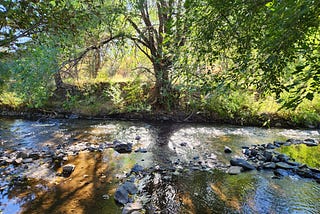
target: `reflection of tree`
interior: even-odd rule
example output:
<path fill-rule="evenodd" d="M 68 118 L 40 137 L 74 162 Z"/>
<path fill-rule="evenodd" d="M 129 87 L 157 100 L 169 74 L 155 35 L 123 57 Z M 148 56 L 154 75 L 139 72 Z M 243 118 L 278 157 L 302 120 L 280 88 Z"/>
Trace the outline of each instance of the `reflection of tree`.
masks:
<path fill-rule="evenodd" d="M 156 164 L 168 166 L 168 164 L 171 164 L 170 159 L 171 158 L 177 155 L 176 154 L 176 153 L 169 148 L 168 146 L 170 139 L 172 135 L 177 129 L 177 125 L 172 123 L 166 122 L 167 123 L 163 123 L 153 124 L 153 132 L 151 133 L 153 137 L 154 141 L 154 143 L 152 147 L 153 156 L 153 160 Z"/>
<path fill-rule="evenodd" d="M 242 174 L 238 176 L 231 176 L 220 171 L 216 170 L 213 174 L 205 172 L 194 172 L 180 177 L 181 180 L 177 184 L 177 189 L 179 189 L 180 196 L 184 202 L 184 205 L 182 209 L 187 211 L 192 210 L 193 213 L 239 213 L 243 202 L 250 193 L 255 182 L 254 176 L 247 173 Z"/>
<path fill-rule="evenodd" d="M 151 196 L 151 201 L 149 205 L 150 212 L 152 213 L 152 210 L 156 212 L 167 213 L 177 213 L 180 206 L 180 202 L 178 200 L 178 194 L 177 185 L 172 181 L 169 169 L 172 164 L 169 158 L 176 156 L 176 153 L 169 148 L 168 144 L 172 135 L 178 127 L 174 123 L 165 122 L 163 123 L 153 124 L 152 129 L 152 134 L 154 141 L 154 145 L 152 143 L 153 163 L 160 166 L 160 170 L 150 174 L 150 178 L 148 179 L 145 185 L 145 189 Z"/>

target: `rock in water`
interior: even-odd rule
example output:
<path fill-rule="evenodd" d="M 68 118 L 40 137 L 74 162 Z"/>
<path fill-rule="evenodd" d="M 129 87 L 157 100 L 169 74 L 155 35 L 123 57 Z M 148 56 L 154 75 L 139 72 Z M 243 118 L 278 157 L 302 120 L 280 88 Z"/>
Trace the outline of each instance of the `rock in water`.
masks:
<path fill-rule="evenodd" d="M 235 175 L 240 174 L 243 169 L 242 167 L 238 166 L 231 166 L 227 171 L 227 173 L 231 175 Z"/>
<path fill-rule="evenodd" d="M 138 173 L 143 171 L 144 169 L 144 167 L 138 164 L 136 164 L 132 167 L 131 172 L 132 173 Z"/>
<path fill-rule="evenodd" d="M 115 201 L 121 204 L 125 204 L 129 202 L 129 198 L 128 191 L 125 189 L 123 185 L 121 185 L 116 191 L 114 197 Z"/>
<path fill-rule="evenodd" d="M 232 151 L 230 147 L 226 146 L 225 145 L 224 152 L 227 153 L 232 153 Z"/>
<path fill-rule="evenodd" d="M 69 177 L 74 170 L 75 169 L 75 165 L 71 164 L 66 164 L 68 165 L 63 166 L 62 175 L 65 177 Z"/>
<path fill-rule="evenodd" d="M 312 139 L 305 139 L 303 142 L 304 144 L 310 147 L 314 146 L 318 146 L 318 142 L 316 140 Z"/>
<path fill-rule="evenodd" d="M 114 150 L 120 153 L 131 153 L 132 151 L 132 144 L 130 143 L 122 143 L 118 141 L 117 142 L 114 146 Z"/>
<path fill-rule="evenodd" d="M 134 183 L 130 182 L 126 181 L 128 182 L 126 182 L 120 186 L 118 188 L 115 193 L 114 198 L 116 201 L 117 202 L 121 204 L 125 204 L 129 202 L 129 194 L 134 195 L 132 194 L 136 194 L 138 190 Z"/>
<path fill-rule="evenodd" d="M 134 195 L 132 194 L 136 194 L 138 190 L 136 186 L 135 186 L 133 182 L 126 181 L 122 186 L 124 186 L 124 187 L 127 191 L 128 193 Z"/>
<path fill-rule="evenodd" d="M 243 168 L 245 170 L 252 170 L 256 169 L 256 168 L 245 160 L 240 158 L 234 158 L 230 160 L 230 164 L 233 166 L 239 166 Z"/>
<path fill-rule="evenodd" d="M 295 167 L 284 162 L 277 162 L 276 165 L 277 168 L 288 169 L 294 169 Z"/>

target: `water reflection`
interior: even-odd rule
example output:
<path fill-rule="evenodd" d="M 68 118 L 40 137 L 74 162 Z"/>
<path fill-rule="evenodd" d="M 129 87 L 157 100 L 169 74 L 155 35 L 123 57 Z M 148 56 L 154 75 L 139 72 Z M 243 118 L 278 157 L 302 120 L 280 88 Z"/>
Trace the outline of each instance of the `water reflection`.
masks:
<path fill-rule="evenodd" d="M 101 152 L 83 152 L 76 156 L 68 156 L 66 163 L 76 164 L 75 172 L 68 178 L 62 178 L 55 175 L 57 171 L 45 160 L 37 162 L 29 167 L 12 168 L 2 167 L 0 180 L 1 190 L 0 206 L 3 213 L 15 213 L 19 211 L 26 213 L 121 213 L 121 208 L 115 204 L 112 196 L 119 183 L 123 181 L 125 174 L 129 172 L 132 166 L 137 163 L 146 168 L 158 166 L 163 167 L 169 167 L 176 162 L 182 165 L 195 160 L 200 161 L 206 157 L 215 157 L 218 161 L 227 163 L 232 156 L 241 156 L 241 147 L 256 144 L 269 143 L 275 140 L 285 140 L 289 138 L 320 138 L 319 132 L 314 130 L 300 130 L 266 129 L 250 127 L 223 126 L 194 124 L 154 123 L 115 121 L 83 120 L 49 120 L 37 121 L 0 119 L 0 151 L 20 149 L 33 150 L 45 150 L 54 149 L 59 145 L 66 147 L 81 145 L 87 143 L 94 145 L 99 145 L 103 143 L 112 143 L 115 139 L 125 142 L 133 142 L 133 150 L 140 148 L 146 149 L 148 153 L 119 154 L 112 149 L 108 149 Z M 316 213 L 320 208 L 320 185 L 311 180 L 289 177 L 282 179 L 273 179 L 270 172 L 256 172 L 244 173 L 238 176 L 231 176 L 217 170 L 205 171 L 194 170 L 187 168 L 182 172 L 174 174 L 170 180 L 160 173 L 152 175 L 152 184 L 149 191 L 152 196 L 152 202 L 149 211 L 173 213 Z M 24 175 L 31 179 L 26 188 L 8 189 L 8 182 L 14 175 Z M 223 152 L 225 145 L 233 150 L 233 154 L 227 154 Z"/>

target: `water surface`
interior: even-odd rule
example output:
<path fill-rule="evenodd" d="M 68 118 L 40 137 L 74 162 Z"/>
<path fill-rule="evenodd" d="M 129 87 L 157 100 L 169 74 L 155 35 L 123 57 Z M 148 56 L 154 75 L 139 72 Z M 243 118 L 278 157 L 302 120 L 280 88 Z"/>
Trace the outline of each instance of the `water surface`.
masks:
<path fill-rule="evenodd" d="M 116 139 L 125 142 L 133 143 L 134 150 L 140 148 L 146 148 L 148 152 L 144 153 L 119 154 L 112 149 L 107 149 L 102 152 L 83 152 L 76 156 L 70 155 L 65 163 L 75 164 L 76 168 L 70 177 L 64 178 L 55 175 L 62 168 L 54 168 L 48 161 L 37 162 L 27 168 L 23 167 L 17 168 L 12 166 L 1 168 L 0 187 L 0 209 L 5 213 L 121 213 L 121 207 L 114 202 L 113 195 L 117 187 L 123 180 L 134 164 L 138 163 L 146 168 L 156 166 L 166 167 L 175 162 L 186 163 L 196 160 L 200 161 L 209 156 L 215 156 L 220 163 L 228 164 L 231 157 L 242 156 L 241 147 L 256 144 L 271 143 L 275 140 L 282 141 L 291 138 L 304 139 L 309 138 L 320 139 L 320 133 L 316 130 L 272 129 L 201 124 L 150 123 L 131 121 L 73 120 L 47 120 L 35 121 L 16 119 L 0 119 L 0 151 L 13 151 L 17 149 L 44 151 L 52 149 L 59 145 L 70 147 L 85 143 L 94 145 L 98 145 L 106 142 L 111 143 Z M 170 213 L 318 213 L 320 209 L 320 185 L 314 181 L 297 177 L 288 177 L 281 179 L 273 179 L 272 173 L 267 171 L 254 171 L 235 176 L 230 176 L 219 170 L 197 170 L 187 169 L 183 172 L 175 174 L 170 180 L 166 180 L 161 174 L 152 177 L 154 184 L 151 190 L 153 207 L 155 212 Z M 24 174 L 28 179 L 27 185 L 8 187 L 11 177 Z M 225 145 L 233 150 L 232 154 L 223 153 Z"/>

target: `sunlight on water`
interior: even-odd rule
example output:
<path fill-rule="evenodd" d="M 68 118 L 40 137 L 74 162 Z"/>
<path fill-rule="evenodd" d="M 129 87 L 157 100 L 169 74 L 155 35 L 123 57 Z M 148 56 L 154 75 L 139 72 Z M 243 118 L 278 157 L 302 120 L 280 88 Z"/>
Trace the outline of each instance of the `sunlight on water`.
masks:
<path fill-rule="evenodd" d="M 0 151 L 13 150 L 17 149 L 29 151 L 34 150 L 45 151 L 65 146 L 73 150 L 84 150 L 89 145 L 98 147 L 106 143 L 112 145 L 114 140 L 133 144 L 133 152 L 129 154 L 119 154 L 111 148 L 107 149 L 102 152 L 82 152 L 78 155 L 70 154 L 65 163 L 71 163 L 76 165 L 73 177 L 65 179 L 55 175 L 62 170 L 61 166 L 53 167 L 50 160 L 44 159 L 34 163 L 28 167 L 18 167 L 0 177 L 1 188 L 5 188 L 9 178 L 17 174 L 24 175 L 46 187 L 38 190 L 33 183 L 26 189 L 10 190 L 9 195 L 4 191 L 0 193 L 0 207 L 3 213 L 15 213 L 24 209 L 25 213 L 46 213 L 46 211 L 72 213 L 80 210 L 95 213 L 121 213 L 120 207 L 115 204 L 112 196 L 117 186 L 136 162 L 146 168 L 158 166 L 165 167 L 170 166 L 174 163 L 187 166 L 190 162 L 195 163 L 202 162 L 210 157 L 213 162 L 217 161 L 228 164 L 231 157 L 242 156 L 241 147 L 256 144 L 271 143 L 276 140 L 284 141 L 290 138 L 304 139 L 309 138 L 320 139 L 320 133 L 316 130 L 272 129 L 249 127 L 191 124 L 129 122 L 121 121 L 77 120 L 47 120 L 39 121 L 17 120 L 2 120 L 0 122 Z M 294 177 L 287 177 L 283 179 L 272 179 L 273 173 L 266 171 L 255 171 L 241 174 L 237 176 L 231 176 L 217 170 L 197 171 L 185 167 L 182 172 L 176 173 L 170 181 L 165 179 L 165 175 L 156 174 L 152 181 L 153 204 L 158 209 L 165 209 L 170 213 L 292 213 L 316 213 L 320 208 L 320 185 L 311 180 Z M 224 153 L 224 146 L 230 147 L 234 151 L 230 154 Z M 36 191 L 33 197 L 27 194 Z M 134 150 L 145 149 L 144 153 Z M 9 169 L 1 168 L 2 172 Z"/>

